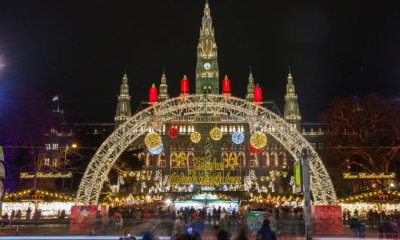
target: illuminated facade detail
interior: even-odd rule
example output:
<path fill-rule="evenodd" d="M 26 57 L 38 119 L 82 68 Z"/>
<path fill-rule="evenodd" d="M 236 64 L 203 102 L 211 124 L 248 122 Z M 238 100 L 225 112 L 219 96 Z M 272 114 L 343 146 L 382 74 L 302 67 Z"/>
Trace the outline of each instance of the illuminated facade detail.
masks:
<path fill-rule="evenodd" d="M 159 88 L 159 101 L 163 101 L 169 99 L 168 90 L 167 80 L 165 72 L 165 69 L 163 69 L 162 77 L 161 78 L 161 82 Z"/>
<path fill-rule="evenodd" d="M 120 93 L 118 96 L 118 101 L 116 110 L 116 114 L 114 118 L 115 124 L 115 129 L 124 122 L 131 117 L 131 97 L 129 93 L 129 90 L 127 73 L 125 72 L 122 79 L 122 83 L 120 87 Z"/>
<path fill-rule="evenodd" d="M 295 91 L 295 87 L 293 82 L 293 78 L 289 69 L 288 77 L 287 78 L 286 93 L 284 98 L 285 100 L 284 113 L 284 117 L 292 126 L 294 128 L 300 131 L 300 126 L 301 116 L 300 114 L 298 101 L 296 92 Z"/>
<path fill-rule="evenodd" d="M 196 94 L 208 93 L 215 94 L 219 94 L 219 71 L 217 55 L 217 47 L 215 39 L 215 35 L 211 17 L 210 10 L 208 2 L 206 2 L 204 10 L 204 14 L 202 20 L 202 25 L 200 29 L 200 35 L 197 50 L 196 80 Z"/>
<path fill-rule="evenodd" d="M 207 95 L 201 94 L 196 94 L 181 98 L 182 97 L 171 98 L 165 101 L 153 105 L 137 113 L 118 128 L 108 137 L 94 155 L 87 168 L 80 184 L 77 194 L 76 202 L 84 204 L 97 204 L 100 193 L 107 176 L 113 165 L 120 155 L 137 139 L 142 135 L 146 134 L 153 118 L 155 111 L 161 122 L 171 122 L 179 120 L 179 122 L 191 122 L 201 114 L 208 116 L 218 117 L 218 125 L 228 125 L 233 122 L 240 124 L 251 126 L 256 125 L 272 138 L 281 144 L 295 160 L 301 152 L 303 148 L 307 149 L 310 153 L 311 188 L 315 203 L 336 203 L 336 194 L 332 183 L 327 171 L 317 153 L 308 141 L 297 131 L 293 131 L 291 125 L 286 121 L 271 111 L 261 106 L 239 98 L 233 97 L 227 98 L 222 95 L 212 94 Z M 250 165 L 259 166 L 257 155 L 252 154 L 249 161 Z M 182 153 L 182 161 L 185 155 L 185 166 L 188 160 L 186 154 Z M 244 161 L 241 157 L 237 157 L 239 162 Z M 143 191 L 147 189 L 145 186 L 141 186 Z M 186 177 L 182 180 L 187 181 Z"/>

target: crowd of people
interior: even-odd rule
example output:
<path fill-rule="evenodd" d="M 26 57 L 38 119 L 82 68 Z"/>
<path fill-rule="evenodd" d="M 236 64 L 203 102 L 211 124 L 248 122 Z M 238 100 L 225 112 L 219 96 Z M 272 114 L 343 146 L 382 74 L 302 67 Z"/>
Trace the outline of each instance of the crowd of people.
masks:
<path fill-rule="evenodd" d="M 9 215 L 7 211 L 4 213 L 1 218 L 1 226 L 3 227 L 7 225 L 11 225 L 15 223 L 32 223 L 39 224 L 39 221 L 43 218 L 42 213 L 40 209 L 37 209 L 33 211 L 29 206 L 28 209 L 23 213 L 20 209 L 16 211 L 13 209 Z M 61 219 L 65 219 L 66 217 L 66 211 L 64 210 L 60 211 L 59 209 L 57 216 L 53 216 L 47 217 L 52 219 L 56 218 Z"/>
<path fill-rule="evenodd" d="M 352 215 L 349 209 L 345 209 L 343 212 L 343 220 L 344 224 L 348 224 L 352 233 L 353 238 L 366 238 L 367 229 L 378 229 L 379 239 L 398 239 L 399 233 L 399 218 L 400 216 L 396 209 L 393 213 L 387 215 L 384 210 L 380 212 L 370 209 L 362 218 L 359 214 L 357 208 Z"/>

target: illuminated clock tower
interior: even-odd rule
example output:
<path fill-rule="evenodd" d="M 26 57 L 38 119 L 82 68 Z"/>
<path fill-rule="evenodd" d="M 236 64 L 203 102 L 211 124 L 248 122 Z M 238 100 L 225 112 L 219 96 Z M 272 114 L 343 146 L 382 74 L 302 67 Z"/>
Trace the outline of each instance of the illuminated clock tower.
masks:
<path fill-rule="evenodd" d="M 200 36 L 197 51 L 196 79 L 196 94 L 206 93 L 219 94 L 219 72 L 217 56 L 217 48 L 215 40 L 214 28 L 213 28 L 209 5 L 207 0 L 205 5 L 203 18 L 202 19 L 202 25 L 200 29 Z"/>

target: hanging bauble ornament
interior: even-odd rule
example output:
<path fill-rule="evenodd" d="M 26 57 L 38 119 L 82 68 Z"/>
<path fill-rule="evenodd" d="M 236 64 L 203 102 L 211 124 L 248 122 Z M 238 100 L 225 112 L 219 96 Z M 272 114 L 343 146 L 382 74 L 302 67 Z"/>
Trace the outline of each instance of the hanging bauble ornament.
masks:
<path fill-rule="evenodd" d="M 260 154 L 261 153 L 263 149 L 257 149 L 252 146 L 251 143 L 248 143 L 248 148 L 251 153 L 256 154 Z"/>
<path fill-rule="evenodd" d="M 222 137 L 222 132 L 220 128 L 216 127 L 215 127 L 211 129 L 210 134 L 211 139 L 215 140 L 216 141 L 220 140 Z"/>
<path fill-rule="evenodd" d="M 232 140 L 235 144 L 239 144 L 243 143 L 244 139 L 244 133 L 237 131 L 233 133 L 232 136 Z"/>
<path fill-rule="evenodd" d="M 198 132 L 192 132 L 190 136 L 190 140 L 194 143 L 196 143 L 200 142 L 201 138 L 201 134 Z"/>
<path fill-rule="evenodd" d="M 178 137 L 179 133 L 178 129 L 173 127 L 172 127 L 168 129 L 167 134 L 171 139 L 174 139 Z"/>
<path fill-rule="evenodd" d="M 161 153 L 163 150 L 163 144 L 161 143 L 160 145 L 155 148 L 148 148 L 148 150 L 152 155 L 156 155 Z"/>
<path fill-rule="evenodd" d="M 253 147 L 257 149 L 261 149 L 265 147 L 267 144 L 267 138 L 265 134 L 261 132 L 256 132 L 252 134 L 250 138 L 250 142 Z"/>
<path fill-rule="evenodd" d="M 161 136 L 157 133 L 156 132 L 152 132 L 147 134 L 144 141 L 146 146 L 149 148 L 155 148 L 159 146 L 162 142 L 161 140 Z"/>

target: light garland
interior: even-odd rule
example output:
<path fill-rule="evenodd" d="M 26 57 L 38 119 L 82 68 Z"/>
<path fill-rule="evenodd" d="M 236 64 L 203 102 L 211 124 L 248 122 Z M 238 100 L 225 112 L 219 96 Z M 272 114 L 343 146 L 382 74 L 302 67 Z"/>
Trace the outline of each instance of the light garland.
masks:
<path fill-rule="evenodd" d="M 220 128 L 216 127 L 215 127 L 211 129 L 210 134 L 211 139 L 215 140 L 216 141 L 220 140 L 222 137 L 222 132 Z"/>
<path fill-rule="evenodd" d="M 261 149 L 265 147 L 267 144 L 267 138 L 265 134 L 261 132 L 256 132 L 252 134 L 250 138 L 250 142 L 253 147 L 257 149 Z"/>
<path fill-rule="evenodd" d="M 232 140 L 235 144 L 239 145 L 239 144 L 243 143 L 244 139 L 244 133 L 237 131 L 233 133 L 232 136 Z"/>
<path fill-rule="evenodd" d="M 193 132 L 192 134 L 191 132 L 190 139 L 193 143 L 196 143 L 200 142 L 201 138 L 201 134 L 198 132 Z"/>
<path fill-rule="evenodd" d="M 157 133 L 156 132 L 152 132 L 147 134 L 144 141 L 146 146 L 149 148 L 155 148 L 159 146 L 162 142 L 161 140 L 161 136 Z"/>
<path fill-rule="evenodd" d="M 148 150 L 152 155 L 156 155 L 160 154 L 163 150 L 163 144 L 161 143 L 160 145 L 155 148 L 149 148 Z"/>
<path fill-rule="evenodd" d="M 25 199 L 39 198 L 37 199 L 44 198 L 48 198 L 57 200 L 62 201 L 71 201 L 75 200 L 71 197 L 63 194 L 57 193 L 52 193 L 47 191 L 41 190 L 36 190 L 30 189 L 32 190 L 27 189 L 22 191 L 8 194 L 5 194 L 4 199 L 4 201 L 13 201 L 16 199 L 27 198 Z"/>
<path fill-rule="evenodd" d="M 367 202 L 371 200 L 371 199 L 388 200 L 390 199 L 388 198 L 400 198 L 400 192 L 398 191 L 388 191 L 386 192 L 379 190 L 376 191 L 367 193 L 364 193 L 340 199 L 339 202 L 345 202 L 343 203 L 350 202 L 356 202 L 360 201 Z"/>

